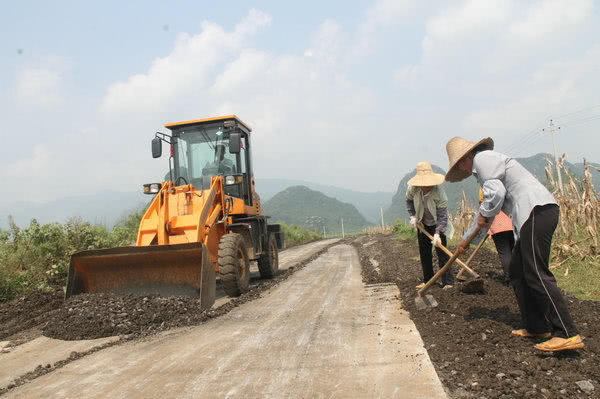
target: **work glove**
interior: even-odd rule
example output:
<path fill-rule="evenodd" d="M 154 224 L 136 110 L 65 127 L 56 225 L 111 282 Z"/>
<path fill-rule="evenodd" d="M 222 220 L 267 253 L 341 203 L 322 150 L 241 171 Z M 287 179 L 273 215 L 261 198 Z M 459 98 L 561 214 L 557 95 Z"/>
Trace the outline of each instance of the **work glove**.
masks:
<path fill-rule="evenodd" d="M 442 242 L 440 237 L 438 233 L 435 233 L 431 242 L 434 247 L 438 247 L 438 246 L 442 245 Z"/>
<path fill-rule="evenodd" d="M 415 216 L 411 216 L 410 219 L 410 225 L 415 228 L 416 228 L 416 218 Z"/>

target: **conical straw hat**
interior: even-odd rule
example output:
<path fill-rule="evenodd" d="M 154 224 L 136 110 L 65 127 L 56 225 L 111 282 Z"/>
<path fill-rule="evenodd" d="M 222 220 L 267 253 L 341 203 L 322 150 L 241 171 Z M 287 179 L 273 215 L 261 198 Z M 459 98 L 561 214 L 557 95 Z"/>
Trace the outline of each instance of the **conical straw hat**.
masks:
<path fill-rule="evenodd" d="M 462 180 L 471 175 L 471 173 L 467 173 L 459 169 L 457 163 L 470 152 L 474 149 L 480 146 L 487 150 L 492 150 L 494 147 L 494 143 L 491 137 L 484 138 L 477 142 L 470 141 L 461 137 L 454 137 L 449 140 L 446 146 L 449 162 L 449 167 L 444 180 L 451 182 L 457 182 Z"/>
<path fill-rule="evenodd" d="M 433 172 L 432 168 L 429 162 L 425 161 L 417 163 L 416 171 L 416 175 L 409 180 L 407 184 L 410 186 L 435 186 L 440 184 L 444 182 L 444 175 Z"/>

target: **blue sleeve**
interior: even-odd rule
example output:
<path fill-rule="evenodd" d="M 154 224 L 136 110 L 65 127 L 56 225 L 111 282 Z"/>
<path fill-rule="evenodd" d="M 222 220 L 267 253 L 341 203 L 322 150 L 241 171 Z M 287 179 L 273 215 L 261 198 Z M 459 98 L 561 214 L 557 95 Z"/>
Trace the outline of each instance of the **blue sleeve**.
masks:
<path fill-rule="evenodd" d="M 448 222 L 448 215 L 447 208 L 437 208 L 436 211 L 436 215 L 437 221 L 436 228 L 435 232 L 438 234 L 443 233 L 446 229 Z"/>

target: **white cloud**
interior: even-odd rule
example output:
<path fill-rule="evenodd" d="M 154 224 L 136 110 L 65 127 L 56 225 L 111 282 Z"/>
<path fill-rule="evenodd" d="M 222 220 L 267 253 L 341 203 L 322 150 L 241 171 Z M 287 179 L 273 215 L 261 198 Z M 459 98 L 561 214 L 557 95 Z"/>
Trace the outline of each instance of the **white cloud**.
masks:
<path fill-rule="evenodd" d="M 297 178 L 362 190 L 395 190 L 394 183 L 418 161 L 427 159 L 443 167 L 447 162 L 443 141 L 457 134 L 473 138 L 492 134 L 500 147 L 544 122 L 547 116 L 560 114 L 597 104 L 600 82 L 596 79 L 600 53 L 594 38 L 599 36 L 597 10 L 590 11 L 590 2 L 531 1 L 452 1 L 436 7 L 419 1 L 376 1 L 358 17 L 323 19 L 306 35 L 283 51 L 271 46 L 276 35 L 285 36 L 286 30 L 275 24 L 270 28 L 271 17 L 261 11 L 251 10 L 233 29 L 219 23 L 204 21 L 197 32 L 179 34 L 170 50 L 128 77 L 107 86 L 97 115 L 83 108 L 99 100 L 87 98 L 83 106 L 62 92 L 69 82 L 64 70 L 48 64 L 28 68 L 51 72 L 26 81 L 32 88 L 22 85 L 22 99 L 42 99 L 47 104 L 57 104 L 56 98 L 78 111 L 67 127 L 59 115 L 27 127 L 29 141 L 18 151 L 35 147 L 33 153 L 11 152 L 0 175 L 28 182 L 10 189 L 17 195 L 27 195 L 23 184 L 31 184 L 56 196 L 95 192 L 100 187 L 114 186 L 117 177 L 119 190 L 134 191 L 141 182 L 153 181 L 167 169 L 166 159 L 151 160 L 149 149 L 150 137 L 166 122 L 235 113 L 254 129 L 255 176 Z M 597 135 L 589 134 L 587 139 L 573 139 L 560 147 L 579 146 L 597 153 Z M 23 126 L 30 114 L 13 119 L 11 128 Z M 557 22 L 552 13 L 565 16 Z M 50 140 L 48 132 L 58 132 Z M 537 152 L 532 145 L 527 150 Z"/>
<path fill-rule="evenodd" d="M 525 15 L 524 18 L 516 20 L 508 26 L 509 37 L 513 42 L 546 40 L 550 39 L 548 36 L 576 26 L 586 19 L 591 16 L 593 5 L 593 0 L 546 0 L 534 4 L 524 11 Z"/>
<path fill-rule="evenodd" d="M 424 3 L 414 0 L 377 0 L 373 6 L 366 10 L 364 19 L 355 34 L 355 44 L 351 50 L 354 56 L 358 56 L 370 52 L 370 50 L 377 41 L 382 32 L 391 25 L 403 23 L 402 22 L 407 18 L 415 14 L 417 9 L 425 7 Z"/>
<path fill-rule="evenodd" d="M 1 169 L 3 175 L 7 178 L 25 178 L 33 176 L 43 178 L 47 178 L 53 175 L 52 170 L 52 165 L 54 157 L 44 145 L 36 145 L 33 149 L 32 153 L 27 157 L 14 162 Z"/>
<path fill-rule="evenodd" d="M 252 49 L 247 49 L 242 51 L 238 58 L 226 66 L 224 72 L 218 75 L 214 84 L 213 89 L 215 93 L 219 94 L 227 92 L 231 92 L 244 86 L 252 85 L 252 77 L 265 71 L 269 68 L 270 58 L 268 54 Z"/>
<path fill-rule="evenodd" d="M 554 61 L 541 65 L 531 73 L 531 77 L 523 87 L 511 87 L 512 98 L 502 103 L 479 107 L 466 115 L 463 121 L 464 131 L 476 138 L 483 133 L 499 138 L 497 148 L 514 156 L 527 156 L 540 152 L 553 152 L 553 147 L 550 135 L 540 129 L 546 126 L 550 118 L 561 128 L 557 141 L 560 153 L 566 153 L 570 162 L 581 162 L 582 158 L 598 159 L 597 138 L 598 99 L 597 94 L 600 90 L 600 83 L 594 77 L 600 64 L 600 46 L 594 46 L 578 57 Z"/>
<path fill-rule="evenodd" d="M 49 57 L 40 62 L 41 65 L 28 67 L 18 72 L 16 77 L 15 86 L 16 99 L 21 106 L 28 107 L 52 108 L 63 103 L 64 99 L 63 88 L 63 77 L 66 69 L 64 62 L 58 57 Z"/>
<path fill-rule="evenodd" d="M 509 2 L 501 0 L 490 0 L 484 1 L 470 0 L 461 3 L 457 6 L 451 7 L 440 11 L 439 14 L 429 20 L 426 24 L 426 35 L 431 40 L 442 40 L 447 41 L 468 38 L 472 40 L 477 38 L 470 36 L 476 33 L 480 33 L 487 30 L 493 30 L 507 19 L 509 8 Z"/>
<path fill-rule="evenodd" d="M 196 35 L 180 34 L 173 50 L 168 56 L 156 59 L 147 73 L 134 75 L 125 82 L 114 83 L 108 88 L 107 93 L 103 101 L 102 109 L 106 116 L 124 114 L 130 112 L 152 112 L 165 108 L 181 95 L 193 92 L 199 88 L 207 85 L 211 74 L 218 65 L 223 62 L 230 52 L 239 50 L 246 40 L 259 29 L 270 24 L 272 17 L 260 11 L 251 10 L 247 16 L 236 26 L 233 32 L 227 32 L 219 25 L 206 21 L 202 23 L 201 33 Z"/>
<path fill-rule="evenodd" d="M 322 23 L 319 27 L 313 38 L 313 43 L 314 47 L 310 50 L 311 56 L 318 57 L 321 61 L 331 65 L 336 63 L 336 62 L 343 52 L 344 46 L 344 35 L 341 26 L 333 20 L 329 19 Z"/>

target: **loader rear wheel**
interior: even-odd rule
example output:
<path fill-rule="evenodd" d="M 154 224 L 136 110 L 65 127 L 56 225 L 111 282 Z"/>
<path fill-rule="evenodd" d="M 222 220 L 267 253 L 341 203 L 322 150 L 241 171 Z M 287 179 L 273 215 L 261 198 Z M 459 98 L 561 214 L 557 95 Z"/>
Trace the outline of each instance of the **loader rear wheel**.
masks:
<path fill-rule="evenodd" d="M 248 291 L 250 278 L 249 263 L 244 237 L 236 233 L 231 233 L 223 236 L 220 241 L 218 254 L 219 270 L 220 277 L 225 293 L 229 296 L 238 296 Z"/>
<path fill-rule="evenodd" d="M 274 234 L 269 234 L 267 244 L 267 248 L 259 258 L 257 262 L 261 278 L 273 278 L 277 274 L 279 266 L 278 261 L 278 251 L 276 239 Z"/>

